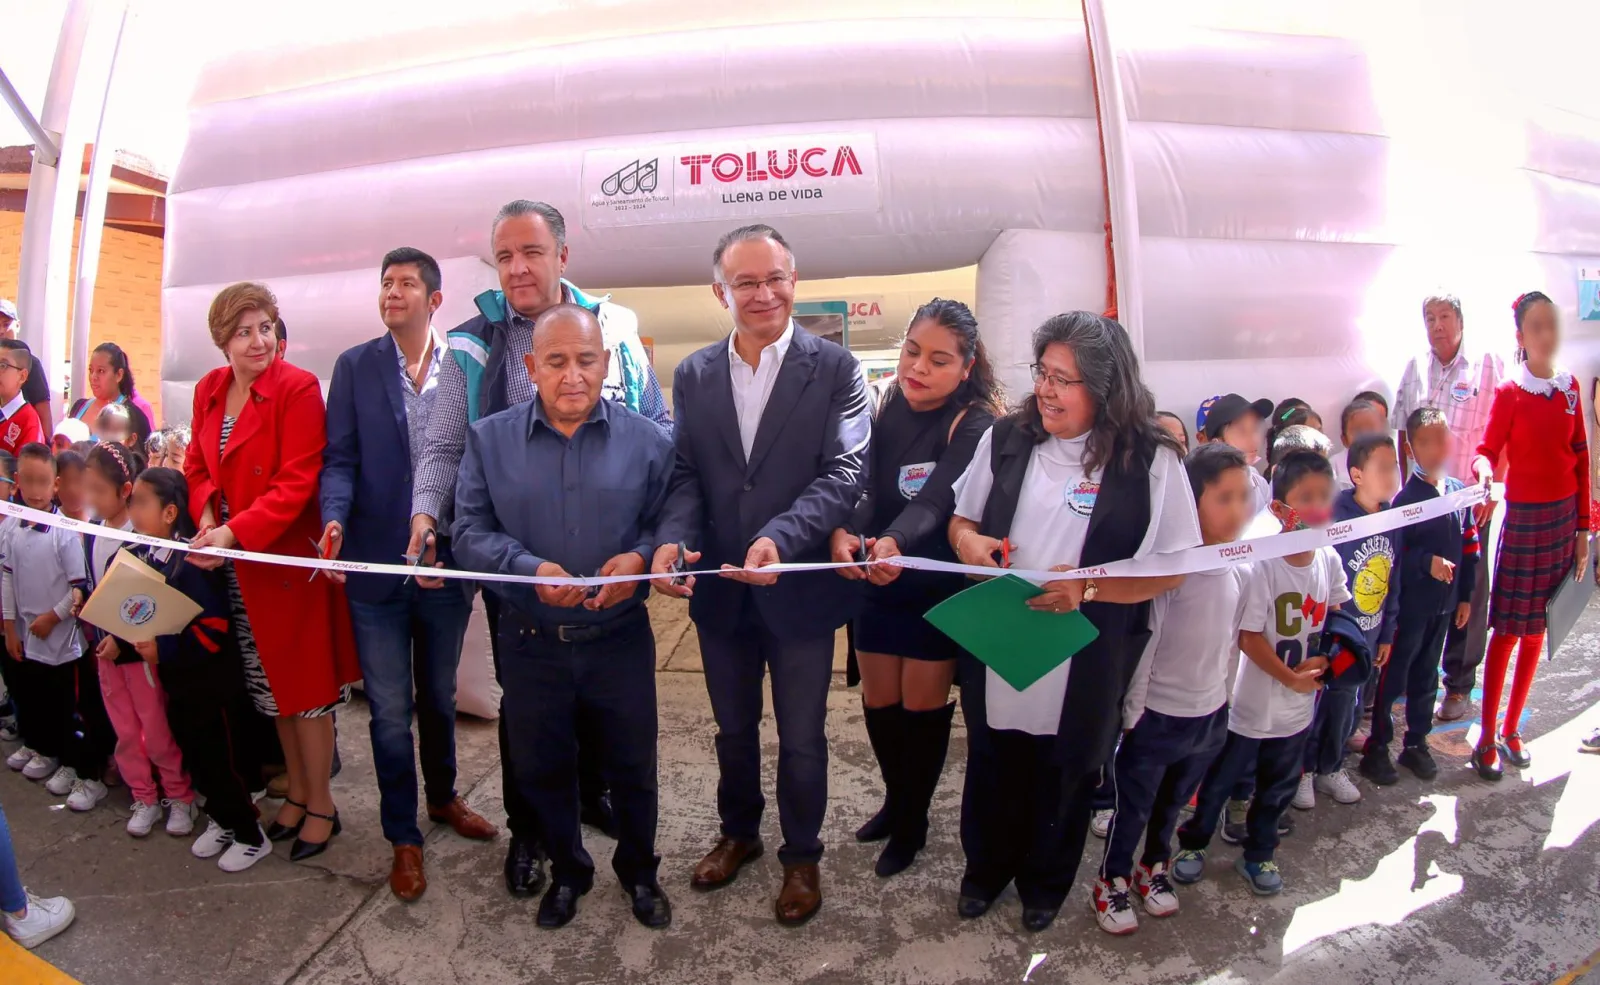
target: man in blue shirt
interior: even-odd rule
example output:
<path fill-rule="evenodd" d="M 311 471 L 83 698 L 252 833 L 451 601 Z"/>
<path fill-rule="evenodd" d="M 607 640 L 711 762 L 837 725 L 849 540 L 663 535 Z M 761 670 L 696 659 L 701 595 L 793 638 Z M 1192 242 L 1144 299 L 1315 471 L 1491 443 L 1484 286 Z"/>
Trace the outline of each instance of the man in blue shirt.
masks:
<path fill-rule="evenodd" d="M 469 429 L 455 493 L 454 556 L 464 568 L 510 575 L 551 577 L 641 575 L 650 556 L 674 461 L 673 444 L 652 420 L 600 396 L 609 361 L 599 321 L 583 306 L 561 303 L 536 320 L 527 369 L 537 388 L 534 399 L 486 417 Z M 609 584 L 592 593 L 582 585 L 491 584 L 503 606 L 499 625 L 504 719 L 517 790 L 532 807 L 551 860 L 551 878 L 537 915 L 540 927 L 561 928 L 575 916 L 577 899 L 592 887 L 595 866 L 582 845 L 578 788 L 578 717 L 590 719 L 603 739 L 603 753 L 619 835 L 612 865 L 641 924 L 657 929 L 670 924 L 671 908 L 657 880 L 657 730 L 654 639 L 645 605 L 647 582 Z"/>

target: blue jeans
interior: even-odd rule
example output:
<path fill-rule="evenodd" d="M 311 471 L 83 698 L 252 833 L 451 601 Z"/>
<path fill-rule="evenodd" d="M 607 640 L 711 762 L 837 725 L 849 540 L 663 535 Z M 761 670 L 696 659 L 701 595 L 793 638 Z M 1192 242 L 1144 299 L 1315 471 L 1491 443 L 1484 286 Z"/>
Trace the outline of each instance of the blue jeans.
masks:
<path fill-rule="evenodd" d="M 1248 862 L 1264 862 L 1272 859 L 1279 842 L 1278 823 L 1297 789 L 1301 773 L 1305 742 L 1309 732 L 1309 728 L 1287 738 L 1254 739 L 1229 731 L 1221 753 L 1211 765 L 1201 785 L 1195 814 L 1178 829 L 1179 846 L 1186 850 L 1202 850 L 1207 848 L 1221 820 L 1226 803 L 1238 780 L 1248 772 L 1254 773 L 1256 795 L 1248 811 L 1243 856 Z"/>
<path fill-rule="evenodd" d="M 470 597 L 452 582 L 439 589 L 422 589 L 408 582 L 382 603 L 350 602 L 353 626 L 371 717 L 370 732 L 380 792 L 380 813 L 384 837 L 394 845 L 421 845 L 423 841 L 418 822 L 417 772 L 411 725 L 415 709 L 424 791 L 428 805 L 445 806 L 456 797 L 455 720 L 456 680 L 464 635 L 471 612 Z"/>
<path fill-rule="evenodd" d="M 0 910 L 9 913 L 16 913 L 26 909 L 26 898 L 11 839 L 3 807 L 0 807 Z"/>

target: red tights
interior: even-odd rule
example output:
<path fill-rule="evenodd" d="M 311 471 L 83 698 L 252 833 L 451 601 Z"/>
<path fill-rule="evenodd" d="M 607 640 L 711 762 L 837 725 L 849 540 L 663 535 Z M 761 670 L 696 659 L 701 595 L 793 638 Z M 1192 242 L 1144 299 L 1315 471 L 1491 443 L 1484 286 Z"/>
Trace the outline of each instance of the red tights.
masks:
<path fill-rule="evenodd" d="M 1541 654 L 1545 637 L 1543 633 L 1517 636 L 1497 631 L 1493 635 L 1488 649 L 1483 687 L 1481 748 L 1492 749 L 1497 735 L 1497 717 L 1513 650 L 1518 650 L 1516 670 L 1507 704 L 1502 735 L 1509 736 L 1516 735 Z"/>

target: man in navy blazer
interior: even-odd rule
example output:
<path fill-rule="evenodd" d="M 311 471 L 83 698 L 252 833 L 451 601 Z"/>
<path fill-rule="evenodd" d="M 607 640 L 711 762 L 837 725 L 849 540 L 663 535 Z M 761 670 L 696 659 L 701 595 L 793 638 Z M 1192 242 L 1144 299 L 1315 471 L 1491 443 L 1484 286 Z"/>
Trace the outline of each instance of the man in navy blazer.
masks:
<path fill-rule="evenodd" d="M 417 249 L 399 248 L 386 255 L 381 268 L 380 311 L 387 333 L 343 352 L 337 361 L 328 394 L 327 437 L 320 489 L 325 530 L 319 548 L 326 558 L 402 564 L 410 536 L 412 476 L 424 443 L 445 345 L 431 329 L 431 316 L 442 301 L 440 268 L 433 258 Z M 409 902 L 421 896 L 426 887 L 417 814 L 417 781 L 411 721 L 415 709 L 428 817 L 472 839 L 494 838 L 496 827 L 467 807 L 456 791 L 455 704 L 457 669 L 471 609 L 471 583 L 452 579 L 432 588 L 392 576 L 354 573 L 332 576 L 346 581 L 358 653 L 371 714 L 370 731 L 379 786 L 382 829 L 395 850 L 389 883 L 396 897 Z M 448 559 L 448 544 L 441 544 L 439 557 Z"/>
<path fill-rule="evenodd" d="M 734 319 L 730 338 L 700 350 L 678 365 L 673 386 L 676 462 L 668 500 L 660 520 L 652 574 L 669 575 L 684 543 L 687 561 L 735 569 L 764 567 L 780 562 L 829 561 L 829 534 L 847 523 L 866 486 L 871 413 L 859 363 L 847 350 L 795 326 L 792 315 L 796 278 L 793 254 L 777 230 L 753 224 L 722 236 L 713 254 L 714 294 Z M 802 924 L 820 908 L 820 829 L 827 801 L 826 699 L 831 679 L 835 632 L 854 614 L 856 583 L 816 573 L 779 575 L 750 571 L 673 584 L 670 576 L 655 580 L 658 591 L 690 598 L 718 735 L 720 841 L 695 869 L 692 883 L 703 890 L 724 886 L 764 850 L 758 833 L 762 812 L 759 723 L 763 712 L 763 673 L 770 670 L 780 739 L 778 789 L 784 881 L 774 910 L 784 925 Z"/>

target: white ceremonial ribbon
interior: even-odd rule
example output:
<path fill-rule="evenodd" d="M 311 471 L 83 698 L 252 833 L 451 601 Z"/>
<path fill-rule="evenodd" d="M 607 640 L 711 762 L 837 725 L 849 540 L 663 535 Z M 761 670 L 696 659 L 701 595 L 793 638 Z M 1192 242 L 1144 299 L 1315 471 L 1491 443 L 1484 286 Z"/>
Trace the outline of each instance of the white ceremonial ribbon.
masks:
<path fill-rule="evenodd" d="M 1171 576 L 1211 570 L 1296 554 L 1393 530 L 1473 507 L 1485 499 L 1483 486 L 1470 486 L 1426 503 L 1382 511 L 1323 527 L 1195 548 L 1063 571 L 1044 571 L 976 566 L 911 556 L 898 556 L 874 562 L 781 562 L 759 568 L 685 570 L 678 575 L 704 577 L 743 572 L 786 574 L 886 564 L 913 569 L 992 577 L 1004 572 L 1039 584 L 1068 579 Z M 667 576 L 654 574 L 556 577 L 515 575 L 444 568 L 301 557 L 213 547 L 195 548 L 182 541 L 163 539 L 33 509 L 18 503 L 0 500 L 0 513 L 45 526 L 64 528 L 96 537 L 202 555 L 306 569 L 531 585 L 579 585 L 591 587 L 653 580 Z M 1497 484 L 1488 498 L 1499 499 L 1501 487 Z"/>

